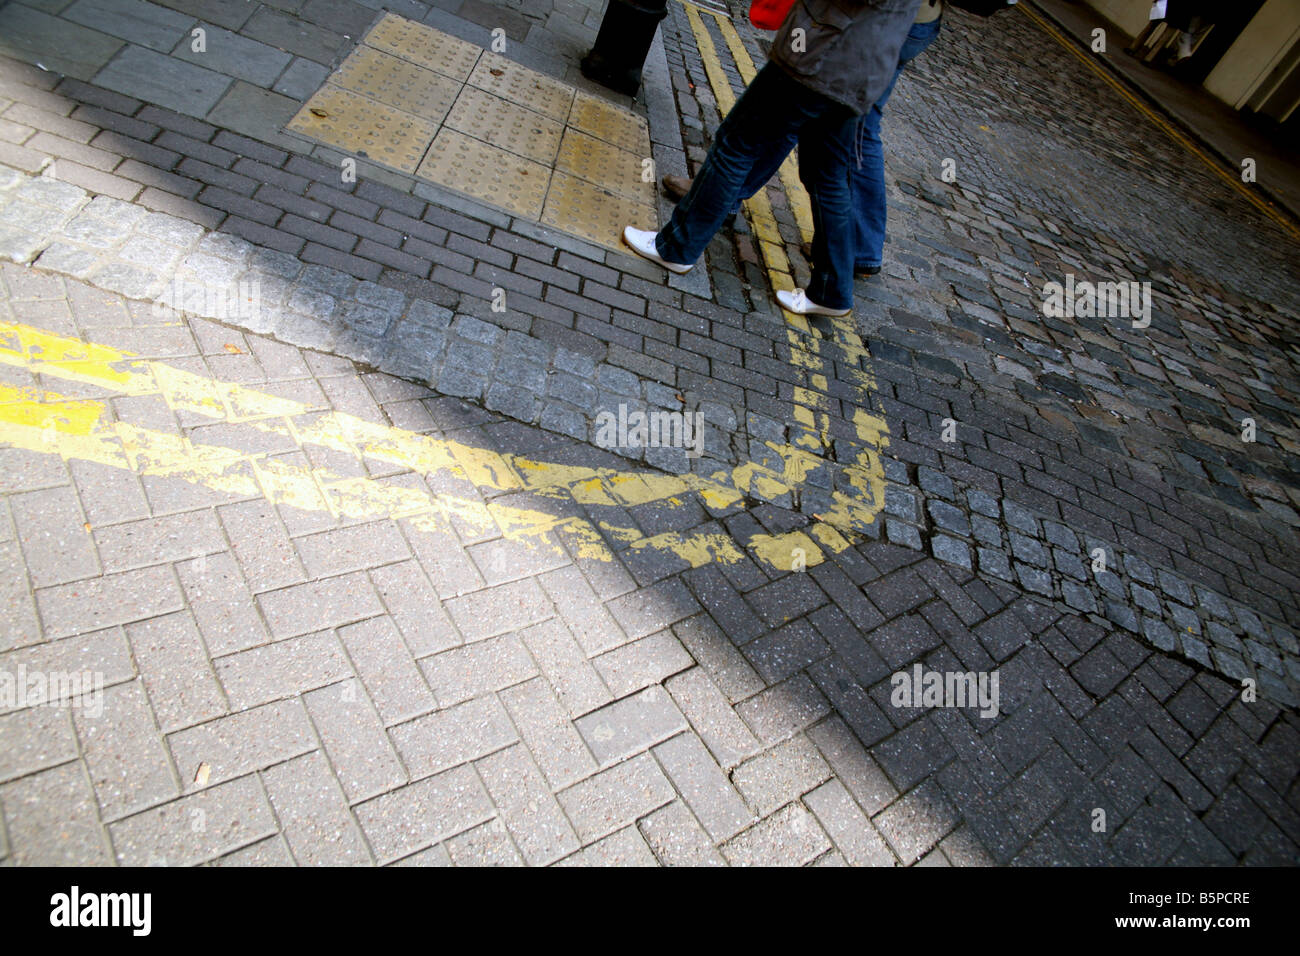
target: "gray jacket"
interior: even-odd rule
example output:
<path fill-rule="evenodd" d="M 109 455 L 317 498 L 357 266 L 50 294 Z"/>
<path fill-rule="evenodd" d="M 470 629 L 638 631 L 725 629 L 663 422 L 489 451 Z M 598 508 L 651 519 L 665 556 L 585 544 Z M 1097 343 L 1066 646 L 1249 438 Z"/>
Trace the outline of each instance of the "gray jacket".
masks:
<path fill-rule="evenodd" d="M 921 0 L 798 0 L 773 40 L 770 59 L 801 84 L 863 115 L 880 97 L 897 69 L 900 50 L 917 14 Z"/>

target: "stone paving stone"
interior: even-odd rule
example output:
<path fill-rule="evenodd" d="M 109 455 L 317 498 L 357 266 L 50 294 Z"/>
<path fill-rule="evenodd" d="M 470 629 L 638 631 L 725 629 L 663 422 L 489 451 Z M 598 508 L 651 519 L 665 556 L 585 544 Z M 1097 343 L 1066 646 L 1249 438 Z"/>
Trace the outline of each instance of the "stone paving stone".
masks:
<path fill-rule="evenodd" d="M 225 542 L 215 515 L 212 511 L 205 510 L 139 521 L 94 530 L 96 545 L 107 572 L 180 560 L 224 550 Z"/>
<path fill-rule="evenodd" d="M 446 848 L 441 845 L 437 845 L 410 855 L 388 865 L 403 867 L 452 867 L 452 860 Z"/>
<path fill-rule="evenodd" d="M 192 617 L 188 612 L 179 612 L 128 626 L 126 633 L 160 728 L 164 733 L 201 723 L 226 713 L 228 706 L 211 666 Z"/>
<path fill-rule="evenodd" d="M 457 866 L 521 866 L 524 862 L 500 819 L 494 819 L 456 836 L 446 842 L 446 846 L 453 864 Z"/>
<path fill-rule="evenodd" d="M 163 106 L 189 116 L 204 117 L 216 104 L 231 83 L 229 78 L 200 66 L 196 66 L 142 47 L 128 44 L 93 77 L 95 83 L 120 93 Z"/>
<path fill-rule="evenodd" d="M 501 817 L 529 865 L 547 865 L 578 849 L 578 839 L 546 782 L 523 746 L 513 746 L 477 761 L 476 766 Z"/>
<path fill-rule="evenodd" d="M 729 703 L 701 667 L 694 667 L 671 678 L 665 686 L 708 748 L 719 765 L 725 768 L 732 767 L 759 749 L 759 742 L 742 720 L 736 716 Z"/>
<path fill-rule="evenodd" d="M 681 801 L 675 801 L 641 819 L 639 825 L 642 835 L 661 864 L 668 866 L 724 866 L 725 861 L 715 848 L 699 823 Z"/>
<path fill-rule="evenodd" d="M 41 639 L 41 631 L 28 583 L 21 575 L 11 574 L 0 577 L 0 650 L 6 650 L 37 642 Z M 9 567 L 18 567 L 22 559 L 17 543 L 11 541 L 0 543 L 0 561 L 5 561 Z"/>
<path fill-rule="evenodd" d="M 446 601 L 446 609 L 467 641 L 478 641 L 506 631 L 514 631 L 550 617 L 554 613 L 545 595 L 534 580 L 524 580 L 482 589 L 468 595 Z"/>
<path fill-rule="evenodd" d="M 839 718 L 833 717 L 809 730 L 808 735 L 833 770 L 837 779 L 848 789 L 859 804 L 869 814 L 875 814 L 895 800 L 899 793 L 863 745 Z"/>
<path fill-rule="evenodd" d="M 644 687 L 661 683 L 671 676 L 692 666 L 694 662 L 671 631 L 666 630 L 615 649 L 594 659 L 593 665 L 615 697 L 624 697 Z"/>
<path fill-rule="evenodd" d="M 40 672 L 49 675 L 61 674 L 81 678 L 66 688 L 67 693 L 59 696 L 64 705 L 81 699 L 81 695 L 94 695 L 94 686 L 100 681 L 105 688 L 131 681 L 136 675 L 131 649 L 121 628 L 112 628 L 57 641 L 34 644 L 0 656 L 0 672 L 9 674 L 15 681 L 13 698 L 0 705 L 0 713 L 23 709 L 26 703 L 25 695 L 17 693 L 17 676 L 23 668 L 29 673 Z M 52 686 L 47 683 L 45 695 L 53 695 Z M 88 690 L 85 682 L 90 674 Z"/>
<path fill-rule="evenodd" d="M 298 539 L 294 543 L 308 576 L 318 578 L 391 563 L 410 556 L 404 540 L 394 522 L 367 522 L 369 523 L 324 532 Z"/>
<path fill-rule="evenodd" d="M 285 867 L 294 866 L 294 860 L 282 837 L 270 837 L 211 861 L 206 865 L 216 867 Z"/>
<path fill-rule="evenodd" d="M 493 695 L 465 702 L 416 719 L 391 729 L 390 735 L 404 762 L 415 777 L 423 777 L 478 758 L 516 742 L 518 736 L 504 708 Z"/>
<path fill-rule="evenodd" d="M 561 788 L 595 771 L 596 763 L 590 752 L 555 699 L 547 683 L 539 677 L 504 691 L 501 696 L 518 730 L 552 787 Z"/>
<path fill-rule="evenodd" d="M 421 661 L 421 667 L 441 706 L 446 706 L 512 686 L 537 675 L 539 670 L 518 635 L 509 634 L 452 649 Z"/>
<path fill-rule="evenodd" d="M 260 87 L 269 87 L 275 82 L 291 59 L 290 54 L 265 44 L 254 41 L 216 26 L 206 25 L 205 51 L 196 53 L 192 48 L 192 34 L 182 38 L 172 51 L 174 56 L 225 75 L 240 78 Z"/>
<path fill-rule="evenodd" d="M 654 754 L 683 798 L 715 842 L 725 841 L 753 822 L 754 818 L 725 775 L 713 761 L 696 734 L 681 734 L 654 748 Z"/>
<path fill-rule="evenodd" d="M 240 574 L 234 558 L 228 553 L 219 553 L 176 565 L 176 570 L 189 605 L 209 653 L 217 656 L 259 645 L 268 639 L 265 625 L 256 613 L 254 602 Z"/>
<path fill-rule="evenodd" d="M 379 862 L 389 862 L 451 837 L 491 818 L 494 812 L 477 776 L 471 768 L 462 766 L 411 784 L 406 787 L 379 796 L 355 808 L 356 817 Z"/>
<path fill-rule="evenodd" d="M 574 726 L 585 741 L 600 765 L 605 766 L 646 750 L 655 744 L 686 728 L 686 722 L 670 696 L 660 686 L 651 686 L 631 696 L 617 700 L 574 721 Z"/>
<path fill-rule="evenodd" d="M 387 617 L 379 617 L 340 629 L 339 634 L 365 688 L 366 694 L 373 702 L 385 724 L 389 726 L 433 710 L 436 704 L 433 694 L 391 619 Z"/>
<path fill-rule="evenodd" d="M 256 776 L 250 775 L 196 792 L 164 805 L 124 819 L 108 826 L 119 864 L 129 866 L 162 865 L 191 865 L 215 858 L 277 832 L 276 823 L 262 786 Z"/>
<path fill-rule="evenodd" d="M 627 825 L 674 799 L 673 788 L 649 754 L 641 754 L 581 781 L 557 794 L 560 803 L 585 846 Z"/>
<path fill-rule="evenodd" d="M 264 645 L 215 659 L 213 667 L 233 709 L 244 710 L 275 700 L 287 698 L 352 677 L 352 670 L 337 636 L 331 632 L 322 632 Z"/>
<path fill-rule="evenodd" d="M 48 68 L 86 81 L 123 46 L 121 40 L 50 15 L 22 4 L 8 4 L 0 12 L 0 35 L 6 36 L 5 52 L 31 62 L 42 62 Z"/>
<path fill-rule="evenodd" d="M 383 609 L 371 584 L 363 573 L 356 572 L 342 576 L 317 580 L 258 595 L 257 600 L 275 637 L 286 637 L 312 630 L 354 622 L 382 613 Z"/>
<path fill-rule="evenodd" d="M 292 543 L 286 533 L 273 505 L 266 501 L 256 500 L 227 505 L 218 509 L 219 516 L 250 587 L 254 591 L 273 590 L 280 587 L 301 582 L 305 577 Z"/>
<path fill-rule="evenodd" d="M 625 597 L 617 598 L 605 606 L 630 639 L 640 638 L 674 624 L 700 610 L 698 605 L 681 582 L 675 579 L 670 579 Z"/>
<path fill-rule="evenodd" d="M 936 783 L 927 782 L 908 793 L 875 818 L 876 825 L 899 857 L 905 863 L 915 862 L 959 823 L 959 814 Z"/>
<path fill-rule="evenodd" d="M 76 494 L 70 486 L 29 492 L 10 498 L 10 507 L 19 540 L 23 548 L 23 559 L 33 587 L 44 587 L 98 575 L 101 568 L 92 539 L 83 527 L 85 520 Z"/>
<path fill-rule="evenodd" d="M 12 844 L 6 862 L 16 866 L 109 865 L 112 861 L 111 851 L 96 818 L 95 796 L 87 779 L 84 767 L 78 762 L 70 762 L 17 780 L 0 787 L 0 802 L 4 810 L 4 825 Z"/>
<path fill-rule="evenodd" d="M 202 789 L 195 779 L 201 765 L 206 763 L 210 769 L 209 784 L 215 784 L 307 752 L 315 748 L 315 739 L 302 704 L 297 700 L 272 703 L 171 734 L 168 742 L 186 792 Z"/>
<path fill-rule="evenodd" d="M 638 866 L 656 866 L 657 862 L 652 852 L 636 827 L 629 826 L 586 847 L 578 853 L 561 862 L 562 866 L 621 867 Z"/>
<path fill-rule="evenodd" d="M 194 22 L 191 18 L 159 6 L 139 0 L 78 0 L 59 14 L 64 18 L 111 35 L 132 41 L 162 52 L 170 50 Z"/>
<path fill-rule="evenodd" d="M 831 775 L 830 769 L 817 750 L 805 737 L 799 736 L 785 742 L 743 763 L 732 772 L 732 781 L 759 817 L 766 817 L 780 807 L 818 786 Z"/>
<path fill-rule="evenodd" d="M 167 752 L 156 735 L 153 715 L 142 687 L 137 681 L 105 689 L 101 713 L 93 714 L 84 707 L 73 711 L 82 752 L 98 801 L 102 818 L 108 820 L 123 816 L 179 796 L 180 790 L 174 778 Z"/>
<path fill-rule="evenodd" d="M 800 804 L 792 804 L 760 822 L 724 845 L 721 851 L 732 865 L 759 866 L 802 864 L 809 862 L 831 847 L 830 840 L 807 809 Z"/>
<path fill-rule="evenodd" d="M 312 752 L 273 767 L 261 773 L 262 780 L 295 861 L 300 865 L 353 865 L 370 863 L 371 859 L 357 826 L 348 810 L 345 798 L 324 757 L 318 752 Z"/>
<path fill-rule="evenodd" d="M 54 637 L 100 629 L 115 624 L 147 620 L 181 608 L 183 599 L 174 575 L 168 567 L 157 567 L 118 573 L 87 581 L 40 589 L 35 594 L 47 636 Z"/>
<path fill-rule="evenodd" d="M 896 861 L 887 846 L 845 788 L 838 780 L 833 779 L 805 796 L 804 801 L 850 864 L 864 866 L 892 866 Z"/>
<path fill-rule="evenodd" d="M 548 680 L 561 704 L 574 717 L 592 711 L 609 702 L 613 696 L 595 669 L 588 662 L 584 653 L 564 624 L 557 620 L 551 620 L 534 626 L 522 632 L 522 638 Z"/>
<path fill-rule="evenodd" d="M 418 658 L 442 651 L 461 643 L 461 638 L 444 611 L 432 586 L 417 562 L 408 561 L 373 569 L 370 574 L 376 589 L 400 630 L 410 652 Z"/>
<path fill-rule="evenodd" d="M 350 802 L 357 802 L 405 783 L 407 777 L 379 718 L 359 681 L 352 679 L 302 695 L 302 699 L 325 747 L 325 752 Z"/>
<path fill-rule="evenodd" d="M 11 780 L 75 758 L 77 754 L 76 737 L 70 713 L 62 708 L 37 706 L 14 712 L 0 718 L 0 732 L 8 742 L 5 751 L 0 757 L 0 780 Z"/>
<path fill-rule="evenodd" d="M 737 707 L 737 712 L 766 745 L 778 742 L 811 725 L 827 713 L 831 707 L 806 675 L 799 674 L 780 684 L 772 687 L 748 699 Z"/>

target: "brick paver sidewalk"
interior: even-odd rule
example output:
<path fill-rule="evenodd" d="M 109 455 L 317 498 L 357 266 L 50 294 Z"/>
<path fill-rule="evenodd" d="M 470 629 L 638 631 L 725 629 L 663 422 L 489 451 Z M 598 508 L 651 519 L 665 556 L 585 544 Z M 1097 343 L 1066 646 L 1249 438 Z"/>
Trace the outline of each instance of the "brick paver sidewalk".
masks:
<path fill-rule="evenodd" d="M 856 324 L 793 324 L 771 304 L 772 286 L 801 279 L 806 206 L 793 179 L 772 186 L 709 248 L 707 268 L 672 281 L 634 258 L 356 157 L 357 181 L 339 178 L 341 155 L 283 130 L 381 13 L 343 0 L 277 7 L 121 0 L 33 6 L 16 0 L 1 12 L 0 192 L 2 541 L 16 574 L 0 608 L 0 854 L 6 862 L 1157 863 L 1295 862 L 1299 843 L 1296 356 L 1287 344 L 1297 285 L 1289 234 L 1178 146 L 1141 127 L 1125 105 L 1020 13 L 980 25 L 957 14 L 890 103 L 891 241 L 882 278 L 859 285 Z M 608 101 L 647 119 L 656 171 L 686 171 L 761 54 L 756 34 L 708 11 L 673 3 L 639 100 Z M 596 95 L 574 69 L 600 18 L 590 6 L 403 1 L 383 8 L 487 48 L 500 26 L 513 62 Z M 1042 288 L 1069 275 L 1149 283 L 1152 321 L 1042 314 Z M 703 451 L 597 447 L 600 415 L 617 409 L 702 414 Z M 966 707 L 899 703 L 898 684 L 932 672 L 997 680 L 997 697 Z M 76 706 L 36 701 L 53 679 Z M 987 72 L 989 61 L 1059 65 Z M 202 21 L 209 47 L 194 54 L 190 31 Z M 72 693 L 83 675 L 103 696 Z"/>

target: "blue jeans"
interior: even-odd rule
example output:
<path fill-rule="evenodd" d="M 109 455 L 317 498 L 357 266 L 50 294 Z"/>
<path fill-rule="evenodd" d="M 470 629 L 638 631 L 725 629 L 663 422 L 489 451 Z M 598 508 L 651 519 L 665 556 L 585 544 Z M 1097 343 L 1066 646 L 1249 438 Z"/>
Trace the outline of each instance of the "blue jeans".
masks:
<path fill-rule="evenodd" d="M 817 241 L 830 248 L 820 255 L 807 294 L 815 302 L 836 309 L 852 307 L 853 251 L 846 241 L 825 241 L 827 236 L 850 237 L 853 229 L 848 170 L 858 119 L 849 109 L 801 85 L 772 63 L 765 65 L 718 128 L 714 144 L 688 192 L 655 240 L 659 256 L 673 263 L 694 263 L 726 219 L 775 172 L 798 140 L 811 146 L 800 151 L 800 175 L 812 199 Z M 752 177 L 764 176 L 750 189 Z"/>
<path fill-rule="evenodd" d="M 887 218 L 887 194 L 884 176 L 883 146 L 880 135 L 881 113 L 906 65 L 925 50 L 939 35 L 942 17 L 931 22 L 913 24 L 900 51 L 898 66 L 886 89 L 870 111 L 861 118 L 851 135 L 861 142 L 855 152 L 851 138 L 848 147 L 848 169 L 853 210 L 853 269 L 879 268 L 882 264 Z M 790 136 L 788 143 L 774 162 L 756 164 L 747 178 L 732 213 L 739 209 L 739 201 L 750 198 L 775 175 L 788 152 L 797 142 L 801 154 L 816 150 L 819 144 L 812 141 L 809 129 Z M 829 145 L 837 153 L 843 155 L 846 148 L 841 141 Z M 810 297 L 821 304 L 831 305 L 810 293 Z"/>
<path fill-rule="evenodd" d="M 869 112 L 861 118 L 859 131 L 861 164 L 853 163 L 850 167 L 850 182 L 855 213 L 854 222 L 855 269 L 876 268 L 882 265 L 887 217 L 887 196 L 885 183 L 883 146 L 880 135 L 882 112 L 900 75 L 907 63 L 925 50 L 939 35 L 941 18 L 930 22 L 913 24 L 900 52 L 898 67 L 888 86 Z M 801 138 L 800 149 L 804 148 Z"/>

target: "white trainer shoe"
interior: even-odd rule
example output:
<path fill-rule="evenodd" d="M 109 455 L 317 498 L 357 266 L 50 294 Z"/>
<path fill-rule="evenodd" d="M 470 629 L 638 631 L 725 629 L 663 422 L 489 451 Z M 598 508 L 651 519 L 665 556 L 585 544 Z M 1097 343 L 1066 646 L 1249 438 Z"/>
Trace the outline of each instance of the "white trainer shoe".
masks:
<path fill-rule="evenodd" d="M 785 309 L 793 313 L 801 315 L 820 315 L 838 317 L 848 315 L 852 308 L 837 310 L 817 304 L 810 300 L 803 289 L 796 289 L 792 292 L 781 290 L 776 293 L 779 304 Z"/>
<path fill-rule="evenodd" d="M 655 242 L 657 233 L 628 226 L 623 230 L 623 242 L 639 255 L 659 265 L 676 274 L 685 274 L 693 268 L 693 264 L 683 264 L 673 263 L 663 259 L 658 253 Z"/>

